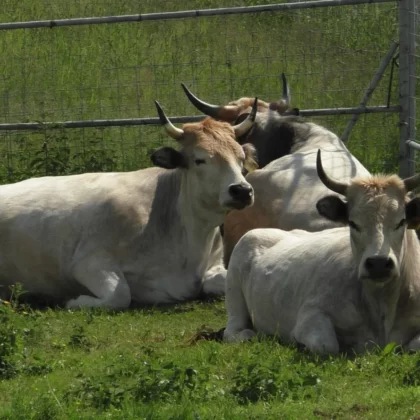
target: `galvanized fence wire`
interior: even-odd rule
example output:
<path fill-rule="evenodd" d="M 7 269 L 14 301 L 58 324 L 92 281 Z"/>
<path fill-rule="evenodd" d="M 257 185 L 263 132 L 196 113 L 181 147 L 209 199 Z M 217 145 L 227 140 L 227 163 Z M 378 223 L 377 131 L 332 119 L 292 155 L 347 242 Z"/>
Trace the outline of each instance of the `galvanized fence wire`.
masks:
<path fill-rule="evenodd" d="M 12 123 L 151 118 L 156 117 L 153 101 L 158 99 L 169 116 L 200 116 L 185 97 L 180 86 L 181 81 L 205 101 L 223 104 L 243 96 L 256 96 L 268 101 L 277 99 L 281 93 L 280 73 L 286 72 L 292 92 L 292 104 L 304 110 L 326 108 L 354 108 L 359 106 L 365 92 L 392 44 L 398 37 L 398 8 L 396 3 L 318 8 L 188 19 L 102 25 L 59 27 L 52 29 L 22 29 L 0 32 L 0 124 Z M 171 143 L 160 127 L 143 125 L 97 128 L 65 128 L 22 131 L 9 129 L 0 131 L 0 181 L 9 182 L 35 175 L 74 173 L 88 171 L 132 170 L 151 165 L 148 156 L 154 148 Z M 200 7 L 232 6 L 232 1 L 198 1 L 167 2 L 152 0 L 122 2 L 83 0 L 73 2 L 24 0 L 13 19 L 7 6 L 0 13 L 1 22 L 52 19 L 181 10 Z M 398 164 L 398 114 L 394 113 L 363 114 L 349 135 L 349 148 L 372 170 L 396 171 Z M 389 66 L 367 102 L 367 107 L 384 107 L 390 94 L 390 106 L 398 105 L 398 82 L 395 76 L 389 92 Z M 352 115 L 310 117 L 339 134 L 343 134 Z M 234 6 L 244 6 L 245 1 L 236 1 Z M 9 5 L 17 5 L 16 0 L 6 0 Z"/>
<path fill-rule="evenodd" d="M 412 59 L 413 64 L 412 67 L 412 71 L 410 74 L 412 89 L 411 96 L 412 94 L 412 102 L 415 108 L 412 116 L 410 117 L 415 119 L 411 123 L 415 128 L 411 137 L 410 140 L 418 144 L 414 156 L 414 164 L 417 172 L 420 172 L 420 139 L 418 135 L 420 131 L 420 6 L 418 1 L 414 1 L 414 30 L 411 35 L 414 39 L 414 53 Z"/>
<path fill-rule="evenodd" d="M 416 87 L 416 52 L 416 41 L 415 37 L 416 29 L 416 0 L 401 0 L 399 8 L 399 35 L 400 51 L 398 59 L 399 63 L 399 88 L 400 104 L 401 108 L 400 113 L 400 161 L 399 172 L 400 176 L 404 177 L 412 175 L 415 171 L 415 150 L 419 148 L 419 144 L 415 143 L 416 131 L 416 109 L 415 97 Z"/>

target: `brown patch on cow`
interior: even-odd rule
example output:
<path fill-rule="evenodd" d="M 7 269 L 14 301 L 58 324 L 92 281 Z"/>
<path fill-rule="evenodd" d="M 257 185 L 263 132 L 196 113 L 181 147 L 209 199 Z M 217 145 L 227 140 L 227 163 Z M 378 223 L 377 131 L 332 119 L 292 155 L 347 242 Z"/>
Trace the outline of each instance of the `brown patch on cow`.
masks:
<path fill-rule="evenodd" d="M 396 175 L 374 175 L 374 176 L 363 178 L 355 178 L 350 185 L 349 190 L 355 188 L 363 188 L 367 192 L 371 192 L 375 194 L 381 193 L 387 190 L 392 189 L 399 192 L 403 198 L 406 194 L 405 186 L 402 179 Z"/>
<path fill-rule="evenodd" d="M 220 115 L 221 120 L 232 122 L 236 120 L 242 115 L 251 112 L 252 108 L 255 98 L 244 97 L 235 101 L 229 102 L 228 106 L 236 107 L 236 111 L 232 113 L 232 109 L 230 108 L 225 109 Z M 262 100 L 258 99 L 257 106 L 257 112 L 262 113 L 268 112 L 270 110 L 278 112 L 280 115 L 284 113 L 289 109 L 289 105 L 282 99 L 276 102 L 272 102 L 268 103 Z M 232 115 L 236 116 L 232 120 Z"/>
<path fill-rule="evenodd" d="M 244 97 L 237 100 L 228 103 L 219 114 L 219 118 L 224 121 L 231 123 L 235 122 L 242 115 L 251 112 L 252 108 L 255 98 Z M 268 103 L 258 99 L 257 106 L 257 112 L 263 113 L 268 111 L 269 107 Z"/>
<path fill-rule="evenodd" d="M 257 153 L 254 145 L 250 143 L 247 143 L 242 146 L 245 153 L 244 169 L 248 172 L 246 173 L 251 173 L 256 170 L 259 166 L 256 160 Z"/>
<path fill-rule="evenodd" d="M 378 175 L 364 178 L 357 178 L 352 181 L 348 188 L 347 195 L 349 202 L 354 202 L 363 197 L 363 201 L 373 199 L 373 198 L 381 195 L 389 197 L 393 197 L 399 201 L 405 202 L 406 194 L 405 186 L 403 180 L 396 175 Z"/>
<path fill-rule="evenodd" d="M 199 147 L 208 153 L 213 156 L 218 156 L 227 161 L 231 159 L 232 155 L 236 157 L 238 161 L 244 159 L 244 153 L 241 147 L 236 140 L 234 131 L 231 125 L 225 122 L 217 121 L 209 117 L 198 123 L 191 123 L 183 125 L 184 134 L 182 144 L 186 146 L 195 146 Z"/>
<path fill-rule="evenodd" d="M 223 121 L 227 122 L 232 123 L 238 118 L 240 114 L 240 110 L 239 108 L 234 106 L 230 107 L 229 106 L 225 106 L 219 111 L 218 118 Z"/>
<path fill-rule="evenodd" d="M 258 228 L 267 228 L 274 227 L 270 221 L 267 212 L 257 204 L 256 200 L 253 206 L 240 210 L 232 210 L 226 215 L 224 223 L 224 235 L 223 239 L 224 245 L 224 265 L 227 267 L 234 248 L 243 235 L 245 235 L 250 230 Z"/>
<path fill-rule="evenodd" d="M 272 110 L 276 111 L 280 114 L 282 114 L 286 112 L 289 108 L 289 107 L 285 100 L 282 99 L 282 100 L 276 102 L 272 102 L 269 104 L 269 108 Z"/>

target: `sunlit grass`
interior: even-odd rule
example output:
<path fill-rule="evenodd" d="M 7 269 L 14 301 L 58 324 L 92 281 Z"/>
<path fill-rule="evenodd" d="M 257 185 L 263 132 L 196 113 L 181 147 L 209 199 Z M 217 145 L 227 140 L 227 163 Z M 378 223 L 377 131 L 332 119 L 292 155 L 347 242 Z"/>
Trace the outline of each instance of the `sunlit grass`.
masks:
<path fill-rule="evenodd" d="M 128 418 L 225 418 L 229 419 L 246 418 L 412 418 L 420 412 L 420 360 L 418 355 L 400 353 L 392 347 L 360 357 L 318 358 L 289 346 L 283 346 L 268 337 L 246 344 L 230 344 L 201 340 L 192 345 L 190 339 L 202 328 L 218 330 L 225 325 L 224 301 L 204 303 L 197 302 L 164 309 L 133 309 L 123 312 L 110 312 L 98 310 L 68 311 L 59 309 L 33 310 L 23 307 L 1 307 L 0 343 L 3 349 L 9 342 L 12 329 L 15 341 L 8 354 L 0 353 L 0 371 L 4 378 L 0 383 L 0 418 L 6 418 Z"/>

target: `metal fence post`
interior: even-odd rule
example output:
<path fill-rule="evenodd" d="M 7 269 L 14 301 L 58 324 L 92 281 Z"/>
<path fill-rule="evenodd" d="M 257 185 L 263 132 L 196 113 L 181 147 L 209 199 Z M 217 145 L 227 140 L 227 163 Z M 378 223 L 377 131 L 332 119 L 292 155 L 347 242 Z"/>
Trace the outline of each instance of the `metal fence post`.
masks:
<path fill-rule="evenodd" d="M 399 176 L 406 177 L 414 174 L 415 170 L 415 165 L 414 156 L 415 152 L 408 142 L 415 141 L 415 119 L 416 115 L 415 90 L 415 0 L 401 0 L 399 3 L 399 35 L 400 41 L 399 64 L 400 116 L 400 155 Z"/>

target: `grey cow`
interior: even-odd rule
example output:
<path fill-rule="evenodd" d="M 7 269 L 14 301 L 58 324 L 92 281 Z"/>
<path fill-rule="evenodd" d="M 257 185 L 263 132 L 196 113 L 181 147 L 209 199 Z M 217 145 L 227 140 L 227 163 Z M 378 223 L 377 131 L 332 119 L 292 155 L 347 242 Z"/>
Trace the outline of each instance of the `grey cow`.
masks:
<path fill-rule="evenodd" d="M 390 342 L 396 342 L 412 350 L 420 349 L 420 245 L 413 229 L 420 221 L 420 198 L 409 199 L 408 193 L 420 185 L 420 175 L 403 180 L 396 176 L 372 176 L 356 178 L 349 181 L 334 181 L 324 170 L 319 150 L 317 164 L 320 179 L 327 188 L 335 193 L 318 200 L 317 208 L 321 216 L 350 226 L 309 233 L 301 230 L 285 231 L 274 229 L 256 229 L 248 233 L 240 240 L 233 253 L 227 276 L 226 304 L 228 323 L 223 336 L 226 341 L 238 341 L 250 339 L 256 331 L 277 335 L 286 342 L 298 342 L 315 352 L 323 354 L 337 354 L 341 348 L 362 352 L 373 344 L 383 347 Z M 345 197 L 345 202 L 336 193 Z"/>
<path fill-rule="evenodd" d="M 201 293 L 223 295 L 225 290 L 225 270 L 221 262 L 222 252 L 218 229 L 228 209 L 242 208 L 253 203 L 253 190 L 242 174 L 244 167 L 253 162 L 253 147 L 239 145 L 236 139 L 252 127 L 256 110 L 245 121 L 235 126 L 208 118 L 198 123 L 184 125 L 183 130 L 172 126 L 157 103 L 160 117 L 168 133 L 181 147 L 179 151 L 168 147 L 161 148 L 152 155 L 153 162 L 162 168 L 152 168 L 123 173 L 92 173 L 79 175 L 36 178 L 0 187 L 0 284 L 5 295 L 9 286 L 18 282 L 31 294 L 66 302 L 68 308 L 84 306 L 93 307 L 127 308 L 132 300 L 143 304 L 153 304 L 182 301 L 195 298 Z"/>

